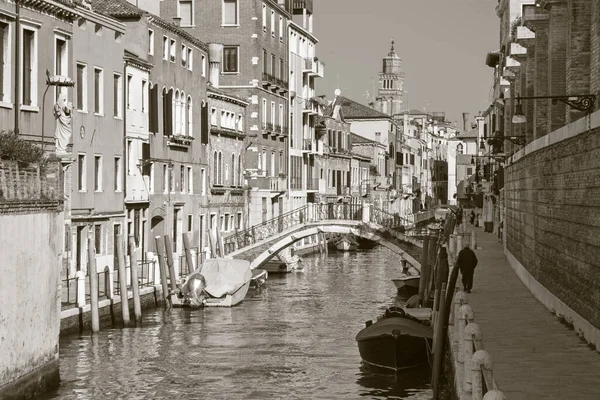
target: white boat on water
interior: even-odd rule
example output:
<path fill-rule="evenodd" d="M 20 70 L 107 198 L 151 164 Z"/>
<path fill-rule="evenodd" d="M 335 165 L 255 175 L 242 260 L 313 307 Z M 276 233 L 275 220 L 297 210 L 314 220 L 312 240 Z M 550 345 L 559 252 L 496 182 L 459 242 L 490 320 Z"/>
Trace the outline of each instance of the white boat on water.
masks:
<path fill-rule="evenodd" d="M 208 259 L 201 266 L 201 267 L 188 276 L 176 297 L 181 305 L 212 307 L 231 307 L 236 305 L 243 301 L 248 291 L 252 277 L 252 271 L 250 267 L 250 262 L 245 260 L 231 259 Z"/>
<path fill-rule="evenodd" d="M 419 287 L 420 275 L 406 275 L 392 280 L 398 290 L 406 288 L 418 289 Z"/>
<path fill-rule="evenodd" d="M 337 250 L 342 251 L 356 251 L 358 247 L 358 243 L 350 237 L 349 236 L 345 236 L 335 243 Z"/>
<path fill-rule="evenodd" d="M 259 267 L 265 270 L 270 273 L 289 273 L 295 271 L 299 271 L 303 270 L 302 259 L 298 255 L 293 247 L 292 247 L 281 250 L 273 259 L 271 259 Z"/>

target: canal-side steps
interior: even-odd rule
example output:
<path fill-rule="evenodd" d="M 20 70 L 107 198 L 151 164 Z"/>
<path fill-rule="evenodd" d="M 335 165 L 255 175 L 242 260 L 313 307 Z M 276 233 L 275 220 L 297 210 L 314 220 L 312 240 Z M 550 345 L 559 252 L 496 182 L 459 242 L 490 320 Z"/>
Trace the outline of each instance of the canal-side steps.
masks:
<path fill-rule="evenodd" d="M 474 228 L 468 233 L 464 227 L 448 243 L 449 257 L 452 265 L 464 240 L 469 240 L 479 260 L 474 277 L 474 289 L 468 294 L 459 290 L 454 294 L 448 329 L 448 342 L 451 348 L 450 357 L 454 373 L 454 384 L 457 396 L 460 400 L 499 399 L 521 400 L 540 399 L 560 399 L 595 400 L 600 399 L 600 355 L 591 348 L 535 298 L 528 288 L 524 285 L 507 261 L 502 244 L 494 234 L 485 232 L 482 228 Z"/>

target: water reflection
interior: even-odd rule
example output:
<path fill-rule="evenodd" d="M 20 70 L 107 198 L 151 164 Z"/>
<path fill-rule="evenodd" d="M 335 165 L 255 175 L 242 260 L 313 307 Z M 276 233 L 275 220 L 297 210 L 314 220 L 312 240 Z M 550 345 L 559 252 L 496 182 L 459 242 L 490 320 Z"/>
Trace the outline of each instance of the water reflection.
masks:
<path fill-rule="evenodd" d="M 46 399 L 102 399 L 113 398 L 142 399 L 278 399 L 395 398 L 431 399 L 430 371 L 426 368 L 388 375 L 370 371 L 362 365 L 354 337 L 367 320 L 376 318 L 386 307 L 406 301 L 408 294 L 398 294 L 391 280 L 401 270 L 394 255 L 385 249 L 376 250 L 348 254 L 331 252 L 328 256 L 306 256 L 304 272 L 277 276 L 273 273 L 263 288 L 251 292 L 240 306 L 229 309 L 160 309 L 145 312 L 142 327 L 122 329 L 103 329 L 97 337 L 73 336 L 61 339 L 61 371 L 62 383 L 59 389 L 42 397 Z"/>

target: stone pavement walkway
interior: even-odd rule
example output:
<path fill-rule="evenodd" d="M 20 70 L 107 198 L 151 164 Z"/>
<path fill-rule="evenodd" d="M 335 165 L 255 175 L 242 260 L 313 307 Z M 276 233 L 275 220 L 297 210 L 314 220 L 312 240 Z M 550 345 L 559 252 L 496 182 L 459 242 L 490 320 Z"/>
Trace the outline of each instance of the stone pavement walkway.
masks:
<path fill-rule="evenodd" d="M 477 233 L 477 255 L 479 262 L 475 271 L 473 290 L 469 297 L 469 303 L 473 309 L 475 322 L 479 324 L 482 331 L 483 345 L 492 357 L 494 378 L 499 388 L 509 400 L 553 399 L 600 400 L 600 353 L 589 348 L 578 336 L 575 331 L 560 322 L 558 318 L 532 295 L 512 269 L 505 257 L 502 245 L 494 234 L 484 232 L 481 228 L 475 228 Z"/>

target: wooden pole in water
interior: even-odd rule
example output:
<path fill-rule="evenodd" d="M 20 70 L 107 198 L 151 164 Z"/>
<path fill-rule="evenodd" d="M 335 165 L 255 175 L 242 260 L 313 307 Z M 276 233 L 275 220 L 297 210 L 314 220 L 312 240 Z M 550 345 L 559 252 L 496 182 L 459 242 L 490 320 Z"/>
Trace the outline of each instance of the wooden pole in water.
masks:
<path fill-rule="evenodd" d="M 418 294 L 421 300 L 421 304 L 425 304 L 425 288 L 427 284 L 427 276 L 429 268 L 428 267 L 428 255 L 429 237 L 428 235 L 423 238 L 423 246 L 421 256 L 421 267 L 419 285 L 419 290 Z"/>
<path fill-rule="evenodd" d="M 216 226 L 216 238 L 217 246 L 219 253 L 219 257 L 224 259 L 225 255 L 224 246 L 223 242 L 220 227 L 220 225 L 217 221 Z"/>
<path fill-rule="evenodd" d="M 136 323 L 137 324 L 141 323 L 141 319 L 142 315 L 141 306 L 140 292 L 139 287 L 138 276 L 137 259 L 135 249 L 136 249 L 135 240 L 135 236 L 129 236 L 130 262 L 131 283 L 133 296 L 134 311 L 134 315 Z"/>
<path fill-rule="evenodd" d="M 442 301 L 440 301 L 440 312 L 438 316 L 437 323 L 434 328 L 435 329 L 434 336 L 435 341 L 434 350 L 434 360 L 432 376 L 432 383 L 434 391 L 433 399 L 439 399 L 440 381 L 440 376 L 441 376 L 444 353 L 445 334 L 446 322 L 445 318 L 442 317 L 446 315 L 445 308 L 446 310 L 446 302 L 444 301 L 446 297 L 446 283 L 444 282 L 441 287 L 440 293 Z"/>
<path fill-rule="evenodd" d="M 164 235 L 164 241 L 166 252 L 169 275 L 170 286 L 172 291 L 176 291 L 177 287 L 176 279 L 176 275 L 174 265 L 173 254 L 172 243 L 169 235 Z"/>
<path fill-rule="evenodd" d="M 189 234 L 183 233 L 182 236 L 183 244 L 184 248 L 187 267 L 187 273 L 189 274 L 193 271 L 194 267 L 193 263 L 193 259 L 191 251 L 189 238 Z M 180 270 L 183 271 L 183 268 L 180 267 Z"/>
<path fill-rule="evenodd" d="M 121 302 L 123 325 L 126 327 L 130 325 L 130 319 L 129 306 L 127 285 L 127 281 L 126 268 L 124 247 L 125 243 L 122 234 L 117 234 L 116 239 L 117 240 L 116 247 L 118 266 L 119 278 L 119 282 Z"/>
<path fill-rule="evenodd" d="M 99 321 L 98 298 L 98 279 L 95 255 L 95 243 L 94 238 L 88 236 L 88 258 L 89 266 L 90 288 L 91 321 L 91 325 L 92 333 L 94 334 L 99 332 Z"/>
<path fill-rule="evenodd" d="M 167 281 L 167 269 L 165 263 L 165 249 L 163 240 L 161 236 L 156 236 L 155 239 L 156 248 L 157 248 L 159 266 L 160 270 L 162 291 L 162 295 L 165 300 L 169 298 L 168 293 L 169 293 Z"/>

